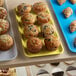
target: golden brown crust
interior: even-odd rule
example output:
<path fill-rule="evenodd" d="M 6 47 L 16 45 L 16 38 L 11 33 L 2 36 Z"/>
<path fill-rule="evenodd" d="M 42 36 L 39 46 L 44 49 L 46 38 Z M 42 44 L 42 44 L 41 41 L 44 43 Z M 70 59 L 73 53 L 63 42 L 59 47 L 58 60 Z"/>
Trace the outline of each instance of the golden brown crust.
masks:
<path fill-rule="evenodd" d="M 40 52 L 41 48 L 42 50 L 42 42 L 39 38 L 33 37 L 31 38 L 29 38 L 27 42 L 27 47 L 29 52 L 33 53 L 37 53 Z"/>
<path fill-rule="evenodd" d="M 4 20 L 5 19 L 0 19 L 0 35 L 5 34 L 9 29 L 9 25 L 8 21 Z"/>
<path fill-rule="evenodd" d="M 34 14 L 29 13 L 25 13 L 21 18 L 21 20 L 24 25 L 29 24 L 33 24 L 36 20 L 36 16 L 32 15 Z"/>
<path fill-rule="evenodd" d="M 30 24 L 31 25 L 26 25 L 24 28 L 24 34 L 26 38 L 34 37 L 38 36 L 39 31 L 36 25 Z"/>
<path fill-rule="evenodd" d="M 19 16 L 21 16 L 25 14 L 25 13 L 29 13 L 31 10 L 31 5 L 29 5 L 25 3 L 21 3 L 18 7 L 17 5 L 17 12 Z"/>
<path fill-rule="evenodd" d="M 1 35 L 0 38 L 0 50 L 3 51 L 9 50 L 12 46 L 13 46 L 14 42 L 11 36 L 7 34 L 3 34 L 5 35 Z"/>
<path fill-rule="evenodd" d="M 49 51 L 53 51 L 58 49 L 57 48 L 60 46 L 60 40 L 59 42 L 58 38 L 53 35 L 46 37 L 44 41 L 45 43 L 45 45 Z"/>
<path fill-rule="evenodd" d="M 40 12 L 37 17 L 38 22 L 41 23 L 48 23 L 50 20 L 50 15 L 48 13 Z"/>
<path fill-rule="evenodd" d="M 45 12 L 46 10 L 46 4 L 42 2 L 38 2 L 34 4 L 32 9 L 34 9 L 32 10 L 36 13 Z"/>

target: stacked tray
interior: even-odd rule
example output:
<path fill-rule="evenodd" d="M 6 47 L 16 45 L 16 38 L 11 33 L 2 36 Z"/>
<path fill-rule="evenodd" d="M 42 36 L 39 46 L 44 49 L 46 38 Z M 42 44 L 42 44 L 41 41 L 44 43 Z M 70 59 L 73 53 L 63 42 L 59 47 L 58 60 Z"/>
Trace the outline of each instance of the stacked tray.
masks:
<path fill-rule="evenodd" d="M 63 53 L 63 48 L 61 42 L 60 45 L 57 50 L 51 51 L 47 50 L 45 47 L 40 50 L 40 52 L 36 53 L 32 53 L 27 50 L 27 40 L 29 40 L 25 37 L 24 32 L 24 26 L 21 21 L 21 16 L 18 15 L 18 11 L 16 6 L 15 11 L 16 19 L 18 23 L 18 29 L 21 36 L 22 45 L 24 50 L 22 51 L 24 51 L 24 55 L 28 57 L 37 57 L 42 56 L 55 55 Z M 55 31 L 54 36 L 56 36 L 59 40 L 59 36 L 56 29 L 55 24 L 52 17 L 50 12 L 48 8 L 48 7 L 47 5 L 47 9 L 46 13 L 50 14 L 51 21 L 50 19 L 49 23 L 52 24 L 52 28 L 53 27 Z M 40 37 L 38 36 L 42 41 L 44 44 L 44 37 Z M 31 12 L 32 14 L 36 16 L 38 15 L 36 14 L 35 14 L 32 10 Z M 39 25 L 37 26 L 38 28 L 39 29 L 40 29 L 40 25 L 37 23 L 36 25 Z"/>
<path fill-rule="evenodd" d="M 15 59 L 17 56 L 17 49 L 14 37 L 14 35 L 11 22 L 7 8 L 7 4 L 6 6 L 7 2 L 5 1 L 7 0 L 2 0 L 2 3 L 4 1 L 4 3 L 2 7 L 0 7 L 1 8 L 3 8 L 7 10 L 7 18 L 4 20 L 7 20 L 9 23 L 9 30 L 5 33 L 0 35 L 1 36 L 5 34 L 7 35 L 7 34 L 13 39 L 13 43 L 12 47 L 8 48 L 10 49 L 4 50 L 0 50 L 0 61 L 6 61 Z M 3 49 L 5 49 L 4 47 Z"/>
<path fill-rule="evenodd" d="M 76 3 L 75 5 L 72 1 L 74 0 L 62 0 L 63 2 L 62 6 L 61 4 L 60 6 L 57 1 L 59 0 L 50 0 L 50 2 L 52 6 L 56 16 L 60 25 L 60 27 L 65 38 L 67 44 L 71 52 L 72 52 L 76 53 L 76 47 L 74 45 L 74 40 L 76 37 L 76 29 L 75 32 L 70 32 L 70 25 L 75 19 L 76 21 L 76 8 L 75 10 L 76 5 Z M 67 18 L 66 19 L 63 13 L 63 10 L 67 8 L 68 7 L 70 7 L 73 11 L 71 16 Z"/>

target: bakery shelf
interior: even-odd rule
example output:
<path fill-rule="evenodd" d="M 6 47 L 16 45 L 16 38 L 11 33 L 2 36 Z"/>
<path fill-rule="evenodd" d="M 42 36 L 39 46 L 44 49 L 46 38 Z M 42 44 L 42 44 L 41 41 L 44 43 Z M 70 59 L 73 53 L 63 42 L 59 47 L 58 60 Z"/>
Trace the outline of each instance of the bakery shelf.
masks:
<path fill-rule="evenodd" d="M 60 28 L 59 26 L 58 28 L 58 23 L 55 16 L 54 17 L 54 13 L 52 12 L 56 25 L 58 31 L 62 42 L 63 44 L 64 49 L 64 53 L 59 55 L 49 56 L 42 57 L 30 58 L 24 56 L 23 53 L 21 43 L 19 35 L 20 37 L 20 35 L 18 31 L 17 25 L 18 25 L 15 18 L 15 14 L 13 10 L 19 3 L 25 2 L 30 3 L 40 1 L 42 1 L 41 0 L 8 0 L 7 1 L 7 5 L 8 9 L 11 19 L 13 26 L 14 31 L 14 35 L 16 42 L 18 51 L 18 55 L 16 59 L 10 61 L 0 62 L 0 67 L 15 67 L 22 66 L 39 64 L 47 63 L 58 62 L 69 60 L 76 60 L 76 54 L 71 52 L 70 51 L 67 46 L 61 31 Z M 50 0 L 42 0 L 43 1 L 47 2 L 45 1 L 47 1 L 48 4 L 50 8 L 50 10 L 52 10 L 51 5 L 49 1 Z"/>

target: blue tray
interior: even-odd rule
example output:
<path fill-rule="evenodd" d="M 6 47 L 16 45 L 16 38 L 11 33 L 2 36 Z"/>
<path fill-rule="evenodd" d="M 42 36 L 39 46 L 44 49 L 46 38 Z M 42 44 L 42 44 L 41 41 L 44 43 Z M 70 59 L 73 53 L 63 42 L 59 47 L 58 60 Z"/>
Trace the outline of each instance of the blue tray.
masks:
<path fill-rule="evenodd" d="M 57 0 L 50 0 L 50 2 L 52 6 L 56 16 L 60 25 L 60 27 L 62 31 L 68 46 L 71 52 L 72 52 L 76 53 L 76 47 L 74 47 L 74 39 L 76 36 L 76 32 L 71 33 L 69 29 L 69 25 L 70 25 L 72 21 L 76 20 L 76 4 L 72 5 L 74 4 L 70 4 L 72 3 L 68 0 L 66 0 L 66 2 L 62 5 L 60 6 L 57 2 Z M 71 7 L 73 11 L 73 13 L 69 18 L 65 18 L 62 12 L 65 8 L 68 8 L 66 7 Z"/>

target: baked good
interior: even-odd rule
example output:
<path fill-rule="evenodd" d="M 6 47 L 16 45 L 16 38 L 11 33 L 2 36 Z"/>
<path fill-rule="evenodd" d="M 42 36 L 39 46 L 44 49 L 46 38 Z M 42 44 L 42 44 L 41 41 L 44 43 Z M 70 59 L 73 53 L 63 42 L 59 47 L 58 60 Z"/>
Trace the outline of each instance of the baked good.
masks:
<path fill-rule="evenodd" d="M 5 8 L 1 7 L 0 8 L 0 19 L 6 19 L 7 15 L 7 10 Z"/>
<path fill-rule="evenodd" d="M 43 45 L 41 40 L 39 38 L 35 37 L 32 37 L 28 39 L 27 43 L 27 47 L 28 51 L 32 53 L 37 53 L 41 51 L 39 50 L 41 50 Z"/>
<path fill-rule="evenodd" d="M 25 13 L 21 18 L 21 20 L 24 25 L 29 24 L 33 24 L 36 20 L 36 16 L 30 13 Z"/>
<path fill-rule="evenodd" d="M 13 41 L 12 37 L 9 35 L 7 34 L 3 34 L 5 35 L 0 35 L 0 50 L 3 51 L 9 50 L 13 45 L 14 42 Z"/>
<path fill-rule="evenodd" d="M 60 68 L 54 68 L 52 71 L 52 76 L 64 76 L 64 71 Z"/>
<path fill-rule="evenodd" d="M 54 25 L 47 23 L 46 23 L 42 25 L 41 28 L 42 35 L 45 37 L 52 36 L 50 35 L 54 34 L 54 30 L 52 26 Z"/>
<path fill-rule="evenodd" d="M 44 41 L 45 43 L 46 48 L 50 51 L 52 51 L 57 50 L 60 45 L 60 40 L 59 42 L 58 38 L 53 35 L 46 37 Z"/>
<path fill-rule="evenodd" d="M 69 17 L 73 14 L 73 12 L 72 8 L 68 7 L 67 8 L 63 10 L 63 13 L 67 19 Z"/>
<path fill-rule="evenodd" d="M 24 34 L 26 38 L 33 37 L 34 37 L 38 36 L 39 31 L 36 25 L 30 24 L 31 25 L 26 25 L 24 28 Z"/>
<path fill-rule="evenodd" d="M 4 4 L 4 0 L 0 0 L 0 6 L 1 8 Z"/>
<path fill-rule="evenodd" d="M 76 4 L 76 0 L 71 0 L 69 1 L 73 4 Z"/>
<path fill-rule="evenodd" d="M 17 6 L 17 12 L 19 16 L 21 16 L 25 13 L 29 13 L 31 10 L 31 5 L 25 3 L 21 3 L 21 4 Z"/>
<path fill-rule="evenodd" d="M 32 8 L 33 10 L 36 14 L 41 12 L 45 12 L 47 10 L 46 6 L 47 7 L 45 3 L 43 2 L 38 2 L 34 4 Z"/>
<path fill-rule="evenodd" d="M 74 40 L 74 45 L 76 48 L 76 37 Z"/>
<path fill-rule="evenodd" d="M 13 68 L 1 68 L 0 71 L 0 76 L 14 76 L 15 75 L 14 72 L 15 74 L 15 69 Z"/>
<path fill-rule="evenodd" d="M 65 0 L 57 0 L 58 4 L 61 5 L 67 1 Z"/>
<path fill-rule="evenodd" d="M 0 20 L 0 35 L 6 33 L 7 32 L 9 28 L 9 24 L 7 20 L 1 19 Z"/>
<path fill-rule="evenodd" d="M 76 31 L 76 20 L 74 21 L 70 24 L 70 31 L 72 32 Z"/>
<path fill-rule="evenodd" d="M 41 13 L 38 13 L 37 19 L 38 23 L 48 23 L 50 20 L 50 15 L 49 14 L 44 12 L 39 12 Z"/>

